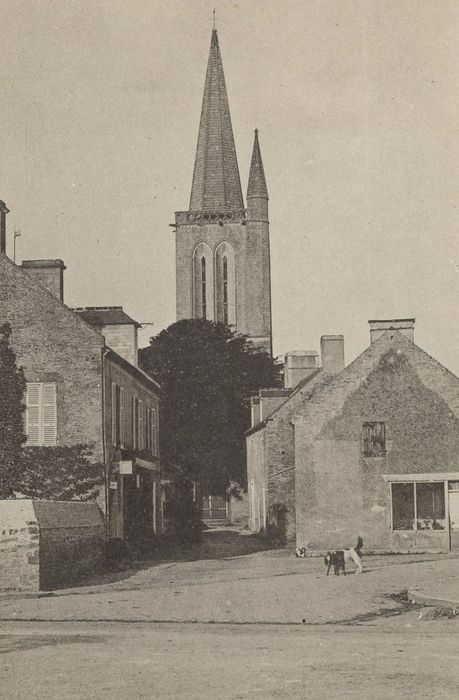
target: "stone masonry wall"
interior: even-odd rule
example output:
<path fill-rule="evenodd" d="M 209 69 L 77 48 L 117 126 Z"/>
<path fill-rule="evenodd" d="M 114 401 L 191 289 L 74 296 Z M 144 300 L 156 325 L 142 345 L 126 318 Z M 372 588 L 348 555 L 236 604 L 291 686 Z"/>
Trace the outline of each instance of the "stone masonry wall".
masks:
<path fill-rule="evenodd" d="M 221 242 L 226 241 L 233 247 L 235 254 L 236 292 L 236 321 L 237 331 L 252 336 L 270 336 L 271 332 L 269 243 L 269 226 L 267 222 L 247 222 L 245 224 L 225 222 L 222 226 L 218 224 L 192 225 L 179 225 L 176 234 L 176 290 L 177 320 L 193 317 L 192 294 L 193 294 L 192 265 L 193 252 L 200 242 L 206 242 L 213 252 Z"/>
<path fill-rule="evenodd" d="M 382 479 L 382 474 L 392 474 L 459 471 L 459 380 L 400 334 L 386 334 L 333 381 L 318 391 L 306 412 L 295 419 L 295 437 L 297 542 L 312 548 L 325 549 L 352 544 L 360 534 L 367 550 L 387 550 L 391 548 L 389 485 Z M 362 423 L 382 420 L 386 427 L 386 455 L 379 457 L 363 457 Z M 440 548 L 438 533 L 432 533 L 432 548 Z M 423 548 L 428 548 L 423 538 Z"/>
<path fill-rule="evenodd" d="M 57 382 L 57 444 L 68 445 L 79 443 L 93 443 L 96 459 L 103 461 L 102 424 L 101 354 L 104 341 L 102 335 L 91 328 L 26 273 L 17 267 L 6 256 L 0 255 L 0 320 L 9 322 L 12 328 L 12 344 L 17 356 L 17 362 L 24 367 L 26 380 L 30 382 Z"/>
<path fill-rule="evenodd" d="M 93 573 L 103 555 L 105 536 L 102 513 L 95 503 L 44 501 L 34 501 L 26 499 L 0 501 L 0 567 L 2 574 L 0 578 L 0 589 L 29 591 L 48 590 L 66 584 L 76 584 L 85 576 Z"/>
<path fill-rule="evenodd" d="M 39 553 L 39 530 L 32 502 L 28 500 L 6 500 L 0 502 L 0 590 L 29 591 L 38 591 L 40 580 Z"/>

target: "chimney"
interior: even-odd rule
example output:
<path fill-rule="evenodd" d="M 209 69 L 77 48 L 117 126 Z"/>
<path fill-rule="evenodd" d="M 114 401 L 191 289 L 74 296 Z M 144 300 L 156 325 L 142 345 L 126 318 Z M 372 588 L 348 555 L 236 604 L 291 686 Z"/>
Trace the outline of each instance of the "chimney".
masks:
<path fill-rule="evenodd" d="M 289 389 L 293 389 L 298 383 L 312 374 L 319 366 L 319 359 L 317 351 L 293 351 L 286 353 L 284 360 L 284 388 Z"/>
<path fill-rule="evenodd" d="M 126 314 L 121 306 L 99 306 L 97 307 L 78 307 L 73 309 L 84 321 L 95 328 L 104 335 L 106 343 L 109 347 L 135 367 L 138 367 L 138 330 L 142 325 Z"/>
<path fill-rule="evenodd" d="M 255 425 L 260 422 L 260 396 L 252 396 L 250 402 L 251 400 L 251 428 Z"/>
<path fill-rule="evenodd" d="M 0 253 L 6 254 L 6 216 L 9 211 L 4 202 L 0 199 Z"/>
<path fill-rule="evenodd" d="M 335 375 L 339 373 L 343 370 L 345 365 L 344 356 L 344 335 L 325 335 L 321 337 L 321 358 L 323 371 L 331 375 Z"/>
<path fill-rule="evenodd" d="M 61 259 L 49 259 L 47 260 L 30 260 L 22 261 L 21 267 L 38 282 L 47 289 L 63 303 L 64 298 L 64 282 L 63 278 L 66 267 Z"/>
<path fill-rule="evenodd" d="M 379 320 L 369 320 L 368 322 L 370 326 L 370 340 L 372 344 L 374 342 L 386 332 L 389 330 L 396 330 L 406 337 L 412 342 L 414 342 L 414 330 L 415 318 L 409 318 L 407 319 Z"/>

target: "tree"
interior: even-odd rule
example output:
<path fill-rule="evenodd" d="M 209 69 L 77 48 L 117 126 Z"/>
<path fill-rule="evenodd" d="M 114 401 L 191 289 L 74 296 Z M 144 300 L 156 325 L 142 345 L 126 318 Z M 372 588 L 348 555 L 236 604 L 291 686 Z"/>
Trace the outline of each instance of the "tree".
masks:
<path fill-rule="evenodd" d="M 102 490 L 104 482 L 104 465 L 92 461 L 91 450 L 88 445 L 79 444 L 71 446 L 37 447 L 27 447 L 23 449 L 21 473 L 15 482 L 15 491 L 23 496 L 30 498 L 53 500 L 75 500 L 84 501 L 95 499 Z"/>
<path fill-rule="evenodd" d="M 23 416 L 24 406 L 22 402 L 25 390 L 25 381 L 22 369 L 17 367 L 15 354 L 10 345 L 11 333 L 11 327 L 7 324 L 2 324 L 0 328 L 0 498 L 7 498 L 13 494 L 17 477 L 21 467 L 22 446 L 26 439 L 23 426 Z"/>
<path fill-rule="evenodd" d="M 203 491 L 218 494 L 224 494 L 230 480 L 244 482 L 245 444 L 244 433 L 250 425 L 250 410 L 249 397 L 261 387 L 274 386 L 278 383 L 279 370 L 268 354 L 255 350 L 246 336 L 236 335 L 228 326 L 200 319 L 190 319 L 176 322 L 150 340 L 150 346 L 141 350 L 140 359 L 142 368 L 162 385 L 162 398 L 160 416 L 160 441 L 161 461 L 180 469 L 185 478 L 198 480 Z"/>

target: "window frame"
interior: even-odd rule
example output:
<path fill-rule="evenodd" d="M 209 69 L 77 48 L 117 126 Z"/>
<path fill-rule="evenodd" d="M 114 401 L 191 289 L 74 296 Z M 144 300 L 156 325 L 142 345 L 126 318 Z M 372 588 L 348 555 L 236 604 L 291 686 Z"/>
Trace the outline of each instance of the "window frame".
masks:
<path fill-rule="evenodd" d="M 448 483 L 441 479 L 433 479 L 429 480 L 424 480 L 414 481 L 410 480 L 404 481 L 390 481 L 390 500 L 391 532 L 396 533 L 405 533 L 409 532 L 414 533 L 418 532 L 427 533 L 433 532 L 444 533 L 448 531 L 448 509 L 447 496 Z M 437 528 L 420 528 L 418 525 L 419 513 L 417 487 L 421 485 L 430 485 L 433 484 L 442 484 L 443 514 L 443 518 L 438 518 L 438 520 L 444 521 L 444 526 Z M 413 498 L 414 504 L 413 527 L 404 529 L 394 527 L 393 487 L 401 484 L 413 486 Z M 437 521 L 437 518 L 432 519 Z"/>
<path fill-rule="evenodd" d="M 386 456 L 387 452 L 386 445 L 387 440 L 386 435 L 386 425 L 385 421 L 364 421 L 362 425 L 362 453 L 364 458 L 367 459 L 381 458 Z M 380 453 L 375 454 L 373 450 L 373 445 L 379 441 L 375 439 L 375 435 L 371 434 L 371 431 L 369 437 L 366 436 L 367 429 L 374 429 L 377 426 L 382 426 L 382 431 L 381 429 L 383 444 L 382 449 Z M 370 443 L 370 452 L 366 451 L 368 440 Z"/>

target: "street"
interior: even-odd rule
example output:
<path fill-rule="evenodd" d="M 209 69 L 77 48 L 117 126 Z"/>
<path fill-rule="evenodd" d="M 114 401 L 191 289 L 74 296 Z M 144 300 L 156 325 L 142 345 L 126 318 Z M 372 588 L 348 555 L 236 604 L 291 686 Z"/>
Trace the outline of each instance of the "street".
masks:
<path fill-rule="evenodd" d="M 458 620 L 445 617 L 427 619 L 425 609 L 402 604 L 403 593 L 413 585 L 429 585 L 436 580 L 458 580 L 459 559 L 445 554 L 364 556 L 364 573 L 357 576 L 349 566 L 348 576 L 326 576 L 322 557 L 295 558 L 291 550 L 261 550 L 258 541 L 234 531 L 207 532 L 197 560 L 143 563 L 130 571 L 109 575 L 80 587 L 36 595 L 3 594 L 0 599 L 1 698 L 21 699 L 102 698 L 332 698 L 458 698 L 459 690 Z"/>
<path fill-rule="evenodd" d="M 398 618 L 355 626 L 233 625 L 118 623 L 4 623 L 1 627 L 0 647 L 2 668 L 2 697 L 6 699 L 163 698 L 308 698 L 314 699 L 347 698 L 399 699 L 411 697 L 422 698 L 457 698 L 459 694 L 459 674 L 457 644 L 457 622 L 449 620 L 423 622 L 417 620 L 418 614 L 408 613 Z"/>

